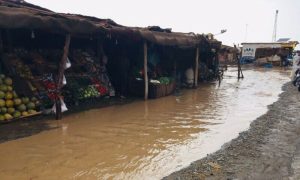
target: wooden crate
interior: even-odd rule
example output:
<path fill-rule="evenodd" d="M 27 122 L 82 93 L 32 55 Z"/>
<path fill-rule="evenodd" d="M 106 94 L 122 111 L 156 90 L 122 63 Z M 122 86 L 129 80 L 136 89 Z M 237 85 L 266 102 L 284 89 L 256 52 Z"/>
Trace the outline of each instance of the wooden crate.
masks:
<path fill-rule="evenodd" d="M 157 98 L 161 97 L 166 96 L 166 85 L 162 84 L 154 84 L 150 83 L 149 86 L 149 98 Z"/>
<path fill-rule="evenodd" d="M 163 84 L 157 84 L 149 83 L 149 89 L 148 93 L 149 98 L 153 99 L 166 96 L 171 94 L 174 92 L 176 85 L 176 84 L 174 81 L 167 85 Z M 140 97 L 144 97 L 144 81 L 132 81 L 130 84 L 129 90 L 130 94 L 136 96 Z"/>
<path fill-rule="evenodd" d="M 171 94 L 175 91 L 176 85 L 175 81 L 171 82 L 170 84 L 166 85 L 166 95 L 170 95 Z"/>

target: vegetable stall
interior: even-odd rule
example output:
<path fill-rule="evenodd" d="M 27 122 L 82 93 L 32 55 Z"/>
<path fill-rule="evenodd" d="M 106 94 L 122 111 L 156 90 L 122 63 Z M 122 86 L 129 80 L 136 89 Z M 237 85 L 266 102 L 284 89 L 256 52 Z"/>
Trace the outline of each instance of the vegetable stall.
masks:
<path fill-rule="evenodd" d="M 102 98 L 122 94 L 124 87 L 134 95 L 142 96 L 146 99 L 151 98 L 156 98 L 169 95 L 176 89 L 176 71 L 179 61 L 187 66 L 193 67 L 195 71 L 194 85 L 196 88 L 198 81 L 198 70 L 199 62 L 204 60 L 203 52 L 211 51 L 207 38 L 203 35 L 197 35 L 193 33 L 181 33 L 173 32 L 169 29 L 163 29 L 157 26 L 152 26 L 147 28 L 127 27 L 118 24 L 109 19 L 102 19 L 79 15 L 58 13 L 21 1 L 0 0 L 0 56 L 1 60 L 0 75 L 0 119 L 10 120 L 34 114 L 55 112 L 57 120 L 61 118 L 61 113 L 69 108 L 82 102 L 94 99 L 101 101 Z M 189 58 L 176 60 L 175 52 L 184 49 L 188 49 Z M 128 73 L 128 81 L 126 75 L 121 73 Z M 22 16 L 22 21 L 18 20 Z"/>

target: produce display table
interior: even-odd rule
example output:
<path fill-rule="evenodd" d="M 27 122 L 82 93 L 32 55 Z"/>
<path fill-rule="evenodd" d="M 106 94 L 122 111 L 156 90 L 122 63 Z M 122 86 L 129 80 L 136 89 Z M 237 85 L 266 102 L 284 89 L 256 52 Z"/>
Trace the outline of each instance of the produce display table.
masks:
<path fill-rule="evenodd" d="M 10 120 L 6 120 L 0 121 L 0 124 L 5 124 L 21 120 L 25 118 L 33 117 L 34 116 L 40 115 L 43 113 L 41 112 L 36 112 L 36 113 L 25 115 L 27 116 L 22 116 L 18 118 L 14 118 Z"/>

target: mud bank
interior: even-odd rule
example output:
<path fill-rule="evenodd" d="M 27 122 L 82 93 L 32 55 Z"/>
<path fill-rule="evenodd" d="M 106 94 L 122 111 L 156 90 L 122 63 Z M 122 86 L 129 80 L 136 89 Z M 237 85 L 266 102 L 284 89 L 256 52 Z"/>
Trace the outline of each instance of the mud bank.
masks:
<path fill-rule="evenodd" d="M 268 112 L 252 122 L 248 131 L 240 133 L 238 137 L 225 145 L 218 151 L 200 160 L 194 162 L 188 167 L 177 172 L 173 173 L 163 179 L 250 179 L 300 179 L 300 98 L 300 94 L 289 82 L 283 86 L 283 91 L 278 101 L 268 107 Z"/>

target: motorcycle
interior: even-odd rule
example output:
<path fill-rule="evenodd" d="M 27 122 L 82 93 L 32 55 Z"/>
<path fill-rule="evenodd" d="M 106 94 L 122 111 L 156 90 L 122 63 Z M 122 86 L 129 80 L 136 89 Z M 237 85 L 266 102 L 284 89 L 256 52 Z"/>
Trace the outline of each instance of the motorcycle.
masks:
<path fill-rule="evenodd" d="M 300 91 L 300 68 L 298 69 L 297 69 L 295 73 L 295 77 L 293 81 L 293 85 L 298 88 L 299 93 Z"/>

